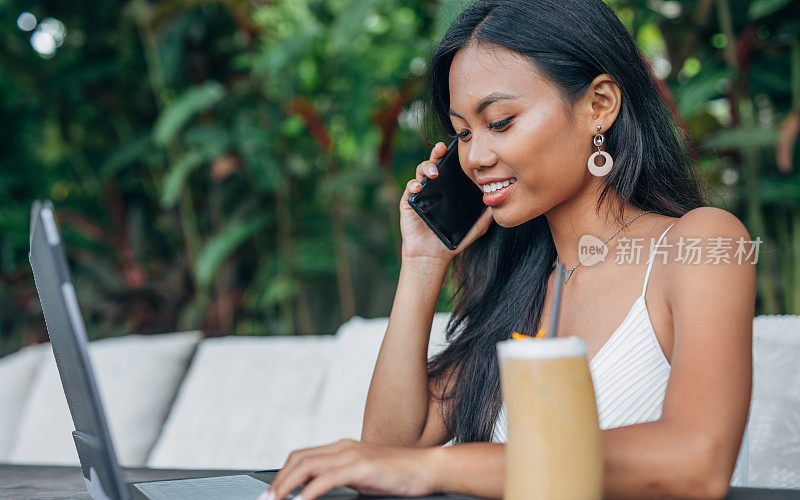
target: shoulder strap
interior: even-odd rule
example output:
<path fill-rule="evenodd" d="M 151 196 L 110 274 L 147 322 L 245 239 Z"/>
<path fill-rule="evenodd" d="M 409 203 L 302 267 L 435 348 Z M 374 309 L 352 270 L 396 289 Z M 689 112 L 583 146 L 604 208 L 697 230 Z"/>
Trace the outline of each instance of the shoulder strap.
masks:
<path fill-rule="evenodd" d="M 667 232 L 675 224 L 673 223 L 663 232 L 650 254 L 648 261 L 648 264 L 642 290 L 641 296 L 644 296 L 652 267 L 652 265 L 656 251 Z"/>

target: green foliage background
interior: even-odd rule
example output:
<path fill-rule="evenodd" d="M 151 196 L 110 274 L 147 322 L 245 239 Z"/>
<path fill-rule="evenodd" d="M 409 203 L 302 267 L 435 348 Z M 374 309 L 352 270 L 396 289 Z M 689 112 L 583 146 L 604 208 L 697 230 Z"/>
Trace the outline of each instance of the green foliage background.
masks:
<path fill-rule="evenodd" d="M 27 261 L 29 206 L 35 198 L 54 200 L 91 337 L 202 328 L 208 335 L 249 335 L 329 333 L 348 317 L 388 315 L 399 268 L 398 201 L 404 185 L 430 148 L 422 133 L 422 79 L 428 55 L 465 1 L 387 0 L 159 0 L 73 2 L 0 0 L 0 354 L 47 338 Z M 714 202 L 742 217 L 752 236 L 764 239 L 759 260 L 758 313 L 800 313 L 800 154 L 796 145 L 800 105 L 800 4 L 786 0 L 632 1 L 609 1 L 658 71 L 666 97 L 693 138 L 693 153 L 715 195 Z M 15 21 L 22 12 L 61 20 L 68 32 L 53 56 L 40 56 Z M 447 309 L 450 288 L 444 288 L 439 309 Z"/>

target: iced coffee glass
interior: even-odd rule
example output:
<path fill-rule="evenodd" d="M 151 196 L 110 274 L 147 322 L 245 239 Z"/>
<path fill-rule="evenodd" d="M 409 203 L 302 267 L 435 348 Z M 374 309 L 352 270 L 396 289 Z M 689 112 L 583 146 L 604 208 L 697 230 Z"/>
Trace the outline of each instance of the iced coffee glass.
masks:
<path fill-rule="evenodd" d="M 507 413 L 508 433 L 506 456 L 505 500 L 541 500 L 600 499 L 602 495 L 602 447 L 594 391 L 586 357 L 586 344 L 580 339 L 574 336 L 563 338 L 550 338 L 504 341 L 497 344 L 501 376 L 502 390 Z"/>

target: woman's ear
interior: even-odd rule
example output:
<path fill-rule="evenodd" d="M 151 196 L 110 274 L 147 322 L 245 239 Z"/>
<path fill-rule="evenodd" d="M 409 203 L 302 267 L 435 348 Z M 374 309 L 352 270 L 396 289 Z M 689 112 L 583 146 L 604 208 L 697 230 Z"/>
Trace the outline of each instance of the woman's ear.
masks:
<path fill-rule="evenodd" d="M 585 104 L 588 108 L 590 112 L 591 125 L 590 126 L 592 134 L 597 134 L 597 125 L 601 126 L 601 132 L 607 131 L 617 118 L 621 105 L 621 92 L 616 82 L 607 74 L 601 74 L 594 78 L 584 98 L 586 100 Z"/>

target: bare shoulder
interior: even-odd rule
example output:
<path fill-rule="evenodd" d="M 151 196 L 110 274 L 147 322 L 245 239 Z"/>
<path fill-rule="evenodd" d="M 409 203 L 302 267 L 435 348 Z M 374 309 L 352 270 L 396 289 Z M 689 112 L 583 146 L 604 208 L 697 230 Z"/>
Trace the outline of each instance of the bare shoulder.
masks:
<path fill-rule="evenodd" d="M 744 225 L 737 217 L 726 210 L 714 207 L 698 207 L 686 213 L 675 222 L 675 226 L 671 232 L 673 237 L 718 238 L 716 237 L 726 238 L 750 240 L 750 236 Z"/>
<path fill-rule="evenodd" d="M 688 212 L 676 221 L 671 231 L 672 255 L 666 267 L 667 301 L 672 304 L 679 302 L 679 297 L 692 297 L 688 305 L 701 303 L 720 304 L 720 295 L 741 293 L 742 304 L 750 302 L 755 291 L 755 265 L 758 249 L 744 225 L 736 216 L 725 210 L 713 207 L 699 207 Z"/>

